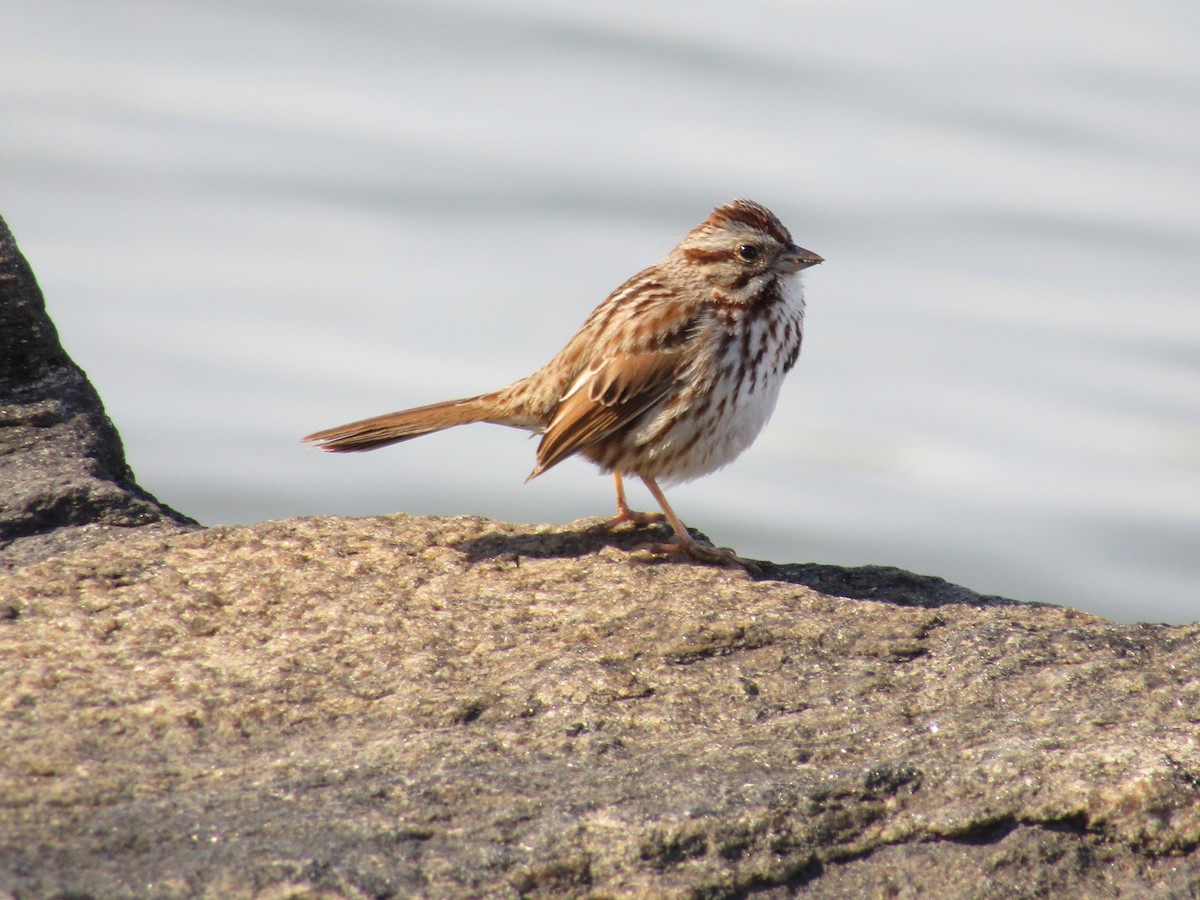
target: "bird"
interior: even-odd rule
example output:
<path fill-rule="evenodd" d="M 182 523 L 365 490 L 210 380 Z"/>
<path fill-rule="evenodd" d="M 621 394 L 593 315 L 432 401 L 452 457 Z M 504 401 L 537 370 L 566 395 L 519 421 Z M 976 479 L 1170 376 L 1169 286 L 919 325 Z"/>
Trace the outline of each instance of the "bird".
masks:
<path fill-rule="evenodd" d="M 541 434 L 531 480 L 575 454 L 586 458 L 614 477 L 617 513 L 605 527 L 668 521 L 674 539 L 643 546 L 659 554 L 683 554 L 703 563 L 754 567 L 729 548 L 704 544 L 693 537 L 669 504 L 659 483 L 680 483 L 708 474 L 731 462 L 753 443 L 774 410 L 782 381 L 798 360 L 803 336 L 805 301 L 800 271 L 824 262 L 822 256 L 794 244 L 790 232 L 766 206 L 738 198 L 716 208 L 659 262 L 628 279 L 594 309 L 564 348 L 543 367 L 501 390 L 384 414 L 316 432 L 302 439 L 334 453 L 372 450 L 460 425 L 487 421 Z M 636 513 L 627 503 L 624 478 L 641 478 L 663 513 Z"/>

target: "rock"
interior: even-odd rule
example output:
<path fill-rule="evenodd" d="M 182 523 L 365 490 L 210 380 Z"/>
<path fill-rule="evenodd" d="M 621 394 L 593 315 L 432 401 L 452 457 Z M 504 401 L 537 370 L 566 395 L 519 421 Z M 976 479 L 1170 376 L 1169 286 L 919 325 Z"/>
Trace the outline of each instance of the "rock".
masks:
<path fill-rule="evenodd" d="M 0 567 L 0 712 L 0 898 L 521 896 L 846 897 L 1200 896 L 1200 626 L 1121 626 L 1067 609 L 981 596 L 941 580 L 887 568 L 762 564 L 763 576 L 638 556 L 645 533 L 600 534 L 587 523 L 538 529 L 467 518 L 303 519 L 203 530 L 138 487 L 95 391 L 60 346 L 31 272 L 0 221 Z"/>
<path fill-rule="evenodd" d="M 79 547 L 96 545 L 128 531 L 149 529 L 165 534 L 196 526 L 193 520 L 167 507 L 137 485 L 124 454 L 119 435 L 106 415 L 96 390 L 62 348 L 33 275 L 4 222 L 0 218 L 0 566 L 10 566 Z"/>
<path fill-rule="evenodd" d="M 635 896 L 1034 897 L 1198 896 L 1200 883 L 1200 626 L 1118 625 L 1068 609 L 1006 602 L 896 570 L 770 565 L 760 581 L 739 571 L 645 558 L 630 549 L 646 534 L 598 535 L 581 524 L 543 528 L 401 515 L 358 520 L 309 518 L 109 544 L 0 572 L 0 896 L 153 897 Z"/>

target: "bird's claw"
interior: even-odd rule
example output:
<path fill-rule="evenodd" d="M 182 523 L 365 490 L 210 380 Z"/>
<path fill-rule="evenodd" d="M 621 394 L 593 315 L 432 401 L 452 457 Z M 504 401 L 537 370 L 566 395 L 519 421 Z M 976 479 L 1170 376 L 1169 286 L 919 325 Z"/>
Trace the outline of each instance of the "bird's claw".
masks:
<path fill-rule="evenodd" d="M 640 528 L 666 521 L 666 516 L 660 512 L 647 513 L 624 509 L 614 517 L 604 522 L 599 526 L 600 530 L 611 532 L 626 524 L 632 524 L 635 528 Z"/>
<path fill-rule="evenodd" d="M 755 563 L 739 556 L 730 548 L 702 544 L 692 539 L 685 541 L 677 539 L 668 543 L 647 543 L 639 545 L 634 549 L 663 555 L 684 554 L 700 562 L 725 566 L 740 566 L 752 575 L 762 575 L 761 571 Z"/>

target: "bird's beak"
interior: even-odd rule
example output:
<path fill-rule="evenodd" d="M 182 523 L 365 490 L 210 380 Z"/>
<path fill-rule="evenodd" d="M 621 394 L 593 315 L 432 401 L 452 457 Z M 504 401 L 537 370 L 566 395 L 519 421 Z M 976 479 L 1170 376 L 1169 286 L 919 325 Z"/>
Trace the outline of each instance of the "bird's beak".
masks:
<path fill-rule="evenodd" d="M 809 250 L 791 244 L 777 260 L 777 264 L 784 272 L 795 272 L 819 264 L 824 261 L 821 256 Z"/>

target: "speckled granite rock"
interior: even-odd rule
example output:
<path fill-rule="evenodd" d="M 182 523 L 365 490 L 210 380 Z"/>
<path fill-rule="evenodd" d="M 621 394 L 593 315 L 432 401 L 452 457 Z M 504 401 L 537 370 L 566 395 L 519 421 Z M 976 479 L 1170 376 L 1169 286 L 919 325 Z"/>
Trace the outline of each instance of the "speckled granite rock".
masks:
<path fill-rule="evenodd" d="M 94 387 L 62 348 L 29 265 L 21 255 L 4 221 L 0 218 L 0 567 L 14 565 L 146 530 L 167 534 L 196 526 L 194 521 L 162 504 L 137 484 L 125 458 L 119 435 L 107 417 Z"/>
<path fill-rule="evenodd" d="M 531 529 L 471 518 L 301 519 L 203 531 L 138 487 L 95 391 L 61 348 L 29 269 L 0 223 L 0 570 L 0 648 L 0 898 L 204 897 L 208 898 L 592 896 L 1039 897 L 1200 896 L 1200 627 L 1120 626 L 1066 609 L 1015 603 L 895 569 L 762 564 L 765 578 L 631 553 L 644 534 L 602 535 L 580 525 Z"/>
<path fill-rule="evenodd" d="M 600 536 L 578 526 L 529 529 L 479 519 L 299 519 L 103 546 L 0 573 L 0 895 L 98 897 L 680 896 L 993 897 L 1198 896 L 1200 874 L 1200 627 L 1122 626 L 1063 608 L 1009 603 L 894 570 L 770 565 L 762 581 L 739 571 L 641 559 L 628 549 L 645 535 Z"/>

